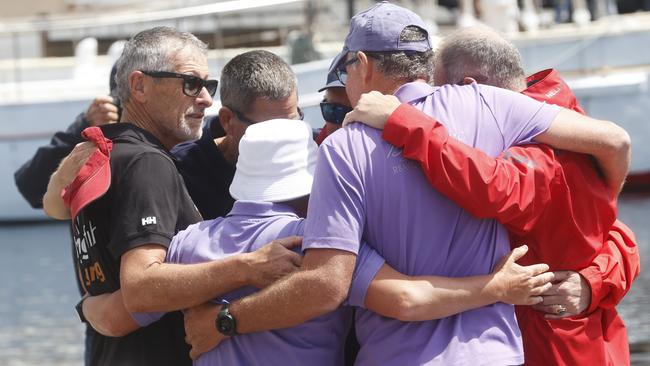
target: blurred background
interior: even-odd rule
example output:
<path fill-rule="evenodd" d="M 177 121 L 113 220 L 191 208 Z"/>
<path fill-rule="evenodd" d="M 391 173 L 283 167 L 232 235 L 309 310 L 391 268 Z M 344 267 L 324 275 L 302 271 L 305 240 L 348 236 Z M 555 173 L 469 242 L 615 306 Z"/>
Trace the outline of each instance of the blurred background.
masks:
<path fill-rule="evenodd" d="M 0 365 L 82 365 L 83 329 L 73 309 L 79 298 L 74 279 L 68 224 L 47 220 L 41 210 L 32 209 L 15 188 L 13 173 L 58 131 L 64 130 L 95 96 L 108 94 L 108 77 L 111 66 L 121 53 L 123 42 L 138 31 L 157 25 L 169 25 L 193 33 L 208 44 L 210 73 L 218 79 L 221 68 L 231 57 L 253 48 L 265 48 L 290 61 L 297 75 L 300 104 L 314 129 L 324 125 L 318 105 L 323 96 L 316 91 L 324 85 L 330 60 L 341 49 L 351 15 L 374 4 L 368 0 L 259 0 L 215 1 L 193 0 L 24 0 L 17 2 L 2 1 L 0 13 L 0 279 Z M 634 365 L 650 365 L 650 277 L 645 270 L 650 252 L 650 140 L 650 88 L 650 0 L 403 0 L 393 2 L 417 12 L 427 21 L 435 41 L 453 29 L 484 23 L 502 32 L 521 49 L 527 75 L 549 67 L 557 68 L 570 85 L 589 115 L 613 121 L 625 127 L 632 137 L 633 162 L 631 174 L 619 204 L 619 217 L 637 233 L 643 270 L 619 309 L 628 327 Z M 218 96 L 207 114 L 216 114 L 219 107 Z"/>

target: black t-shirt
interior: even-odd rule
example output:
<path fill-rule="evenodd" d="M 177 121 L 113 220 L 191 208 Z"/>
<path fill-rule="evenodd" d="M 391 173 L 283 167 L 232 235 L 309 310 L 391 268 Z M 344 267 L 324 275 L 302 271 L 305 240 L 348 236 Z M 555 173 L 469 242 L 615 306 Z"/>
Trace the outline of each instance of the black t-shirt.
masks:
<path fill-rule="evenodd" d="M 121 257 L 125 252 L 142 245 L 153 243 L 168 247 L 174 234 L 202 219 L 189 196 L 175 165 L 173 158 L 153 135 L 129 123 L 121 123 L 101 127 L 105 136 L 113 141 L 114 145 L 110 160 L 111 170 L 111 185 L 106 194 L 83 209 L 72 222 L 73 242 L 79 279 L 88 293 L 95 295 L 114 292 L 120 288 L 119 274 Z M 189 348 L 184 341 L 183 319 L 181 312 L 172 312 L 149 326 L 139 329 L 124 337 L 115 338 L 103 336 L 97 332 L 93 337 L 91 348 L 91 365 L 190 365 Z"/>
<path fill-rule="evenodd" d="M 202 137 L 198 140 L 182 143 L 174 147 L 171 151 L 179 162 L 178 166 L 189 193 L 204 219 L 207 220 L 228 215 L 235 201 L 229 194 L 229 188 L 235 173 L 235 167 L 230 163 L 226 161 L 223 155 L 214 142 L 214 138 L 223 136 L 225 133 L 222 129 L 217 116 L 206 119 Z"/>

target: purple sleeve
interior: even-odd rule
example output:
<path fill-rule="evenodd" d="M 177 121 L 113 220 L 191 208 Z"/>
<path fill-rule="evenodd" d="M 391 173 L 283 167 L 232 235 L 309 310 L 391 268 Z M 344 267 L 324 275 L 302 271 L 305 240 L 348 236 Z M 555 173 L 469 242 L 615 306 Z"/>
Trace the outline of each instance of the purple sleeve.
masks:
<path fill-rule="evenodd" d="M 339 143 L 348 138 L 347 131 L 338 131 L 320 147 L 309 204 L 303 241 L 303 251 L 310 249 L 339 249 L 357 254 L 365 220 L 365 209 L 363 202 L 364 190 L 361 179 L 349 153 L 331 144 L 333 140 Z"/>
<path fill-rule="evenodd" d="M 183 246 L 180 244 L 187 235 L 189 228 L 177 233 L 172 239 L 167 251 L 165 261 L 167 263 L 182 263 L 181 260 L 183 252 Z"/>
<path fill-rule="evenodd" d="M 378 272 L 385 262 L 385 259 L 378 254 L 374 249 L 364 243 L 360 248 L 355 267 L 346 305 L 355 306 L 365 308 L 365 297 L 370 284 Z"/>
<path fill-rule="evenodd" d="M 167 313 L 164 312 L 148 312 L 144 313 L 129 313 L 133 319 L 140 327 L 144 327 L 149 325 L 157 321 L 161 318 Z"/>
<path fill-rule="evenodd" d="M 544 103 L 535 100 L 525 95 L 504 89 L 481 85 L 480 92 L 491 111 L 504 137 L 504 143 L 508 146 L 531 142 L 533 138 L 547 130 L 555 118 L 562 108 L 558 106 Z"/>

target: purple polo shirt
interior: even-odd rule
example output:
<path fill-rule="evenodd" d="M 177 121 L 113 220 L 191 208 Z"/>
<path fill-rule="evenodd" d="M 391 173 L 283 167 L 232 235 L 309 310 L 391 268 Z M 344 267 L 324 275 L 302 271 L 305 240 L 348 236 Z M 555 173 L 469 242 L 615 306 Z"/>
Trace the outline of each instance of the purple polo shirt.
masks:
<path fill-rule="evenodd" d="M 392 267 L 407 275 L 435 275 L 459 277 L 490 273 L 495 264 L 509 251 L 508 235 L 497 221 L 477 219 L 431 188 L 418 165 L 403 158 L 400 150 L 382 140 L 380 131 L 361 124 L 354 124 L 331 135 L 321 146 L 309 206 L 302 250 L 313 248 L 333 248 L 357 253 L 361 240 L 370 244 Z M 357 312 L 356 326 L 361 349 L 356 365 L 511 365 L 523 363 L 522 342 L 512 306 L 499 303 L 440 320 L 408 323 L 382 317 L 364 308 Z M 548 128 L 561 108 L 546 105 L 510 91 L 479 85 L 432 87 L 423 83 L 410 83 L 401 87 L 395 94 L 401 101 L 410 103 L 442 122 L 454 137 L 495 157 L 512 145 L 527 142 Z M 363 304 L 362 298 L 355 303 Z"/>
<path fill-rule="evenodd" d="M 224 341 L 216 348 L 202 355 L 193 364 L 197 366 L 206 365 L 317 365 L 327 366 L 343 364 L 343 348 L 348 330 L 351 323 L 351 307 L 342 306 L 337 310 L 292 328 L 234 336 Z M 173 238 L 167 253 L 166 263 L 198 263 L 224 258 L 231 255 L 254 251 L 275 239 L 288 236 L 303 235 L 304 220 L 298 217 L 288 205 L 276 203 L 236 201 L 231 211 L 226 217 L 197 223 L 180 232 Z M 384 262 L 372 249 L 364 245 L 359 252 L 359 263 L 363 265 L 363 272 L 353 274 L 355 279 L 351 287 L 351 299 L 363 301 L 368 285 Z M 149 324 L 161 317 L 162 313 L 136 313 L 132 315 L 135 321 L 142 326 Z M 246 287 L 229 293 L 219 298 L 232 301 L 256 292 L 256 288 Z"/>

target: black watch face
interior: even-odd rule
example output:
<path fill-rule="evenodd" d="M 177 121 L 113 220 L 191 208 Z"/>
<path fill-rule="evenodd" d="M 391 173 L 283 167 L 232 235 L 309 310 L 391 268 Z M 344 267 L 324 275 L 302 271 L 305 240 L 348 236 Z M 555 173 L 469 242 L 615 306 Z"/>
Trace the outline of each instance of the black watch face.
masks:
<path fill-rule="evenodd" d="M 233 325 L 231 320 L 227 317 L 223 317 L 218 320 L 218 330 L 223 334 L 228 335 L 232 334 L 233 330 Z"/>

